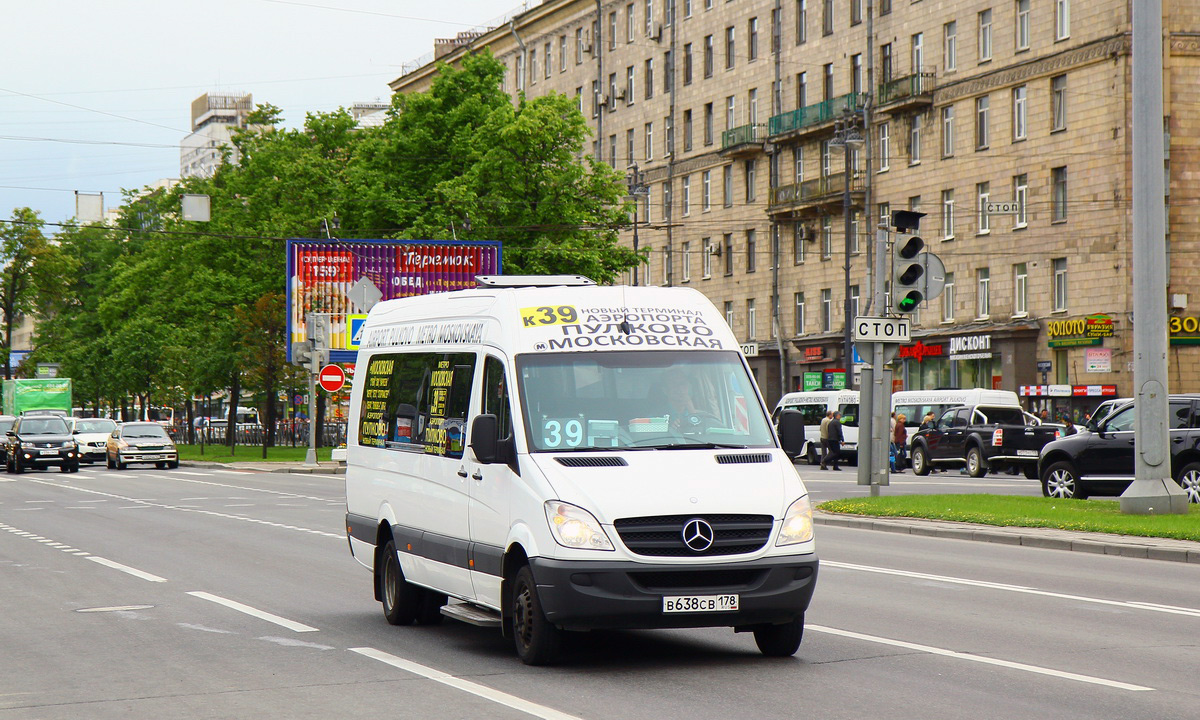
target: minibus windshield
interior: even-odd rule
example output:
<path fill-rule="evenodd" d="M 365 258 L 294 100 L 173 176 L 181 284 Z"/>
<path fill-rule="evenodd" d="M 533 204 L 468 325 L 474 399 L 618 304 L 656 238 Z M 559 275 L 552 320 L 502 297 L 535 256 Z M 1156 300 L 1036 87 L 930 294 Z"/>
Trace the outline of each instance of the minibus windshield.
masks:
<path fill-rule="evenodd" d="M 750 378 L 736 351 L 646 351 L 523 355 L 518 358 L 519 390 L 531 452 L 553 452 L 622 449 L 674 449 L 728 447 L 775 447 L 775 441 Z"/>

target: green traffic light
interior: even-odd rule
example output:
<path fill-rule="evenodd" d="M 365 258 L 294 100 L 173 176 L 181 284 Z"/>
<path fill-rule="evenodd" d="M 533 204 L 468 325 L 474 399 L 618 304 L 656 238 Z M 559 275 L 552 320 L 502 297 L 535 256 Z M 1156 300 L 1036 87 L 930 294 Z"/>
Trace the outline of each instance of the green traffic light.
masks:
<path fill-rule="evenodd" d="M 923 299 L 921 293 L 913 291 L 901 298 L 897 305 L 899 312 L 910 312 L 914 311 Z"/>

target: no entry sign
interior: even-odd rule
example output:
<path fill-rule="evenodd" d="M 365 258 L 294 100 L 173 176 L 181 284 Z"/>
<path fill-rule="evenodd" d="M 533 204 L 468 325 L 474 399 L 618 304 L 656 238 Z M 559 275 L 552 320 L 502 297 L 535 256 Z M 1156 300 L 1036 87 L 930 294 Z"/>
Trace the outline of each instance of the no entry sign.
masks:
<path fill-rule="evenodd" d="M 321 387 L 328 392 L 332 393 L 341 390 L 344 385 L 346 377 L 345 373 L 341 367 L 335 364 L 331 364 L 323 366 L 319 373 L 318 380 Z"/>

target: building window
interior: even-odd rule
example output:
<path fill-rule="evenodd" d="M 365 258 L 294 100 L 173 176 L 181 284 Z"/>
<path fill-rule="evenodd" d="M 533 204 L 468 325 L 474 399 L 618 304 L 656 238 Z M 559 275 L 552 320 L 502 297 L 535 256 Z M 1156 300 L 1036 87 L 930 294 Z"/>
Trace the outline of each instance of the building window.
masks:
<path fill-rule="evenodd" d="M 684 15 L 685 19 L 692 17 L 693 11 L 693 4 L 692 0 L 684 0 Z"/>
<path fill-rule="evenodd" d="M 860 254 L 860 224 L 861 214 L 859 210 L 852 210 L 851 214 L 850 229 L 850 250 L 851 254 Z"/>
<path fill-rule="evenodd" d="M 990 215 L 988 211 L 987 206 L 990 200 L 990 183 L 986 182 L 976 184 L 977 200 L 978 234 L 985 234 L 990 232 Z"/>
<path fill-rule="evenodd" d="M 954 240 L 954 189 L 942 190 L 941 196 L 942 200 L 942 228 L 943 240 Z"/>
<path fill-rule="evenodd" d="M 820 146 L 820 176 L 827 179 L 832 173 L 832 149 L 828 140 L 822 140 Z"/>
<path fill-rule="evenodd" d="M 942 296 L 942 322 L 946 323 L 953 322 L 955 301 L 954 274 L 948 271 L 945 275 L 945 281 Z"/>
<path fill-rule="evenodd" d="M 746 184 L 745 195 L 747 203 L 752 203 L 756 201 L 756 159 L 745 160 L 744 171 L 745 169 L 745 182 Z"/>
<path fill-rule="evenodd" d="M 683 137 L 684 151 L 689 153 L 692 149 L 692 133 L 693 129 L 692 114 L 692 109 L 684 110 L 683 117 Z"/>
<path fill-rule="evenodd" d="M 735 65 L 736 52 L 735 49 L 735 28 L 731 26 L 726 28 L 725 33 L 725 69 L 732 69 Z"/>
<path fill-rule="evenodd" d="M 728 276 L 733 274 L 734 267 L 733 246 L 733 237 L 732 233 L 726 233 L 723 237 L 723 248 L 724 274 Z"/>
<path fill-rule="evenodd" d="M 712 251 L 711 238 L 702 238 L 702 276 L 705 280 L 711 277 L 711 268 Z"/>
<path fill-rule="evenodd" d="M 890 167 L 890 123 L 884 122 L 878 126 L 879 141 L 878 145 L 880 166 L 879 172 L 887 171 Z"/>
<path fill-rule="evenodd" d="M 724 301 L 724 313 L 726 322 L 732 331 L 735 318 L 734 314 L 733 301 Z"/>
<path fill-rule="evenodd" d="M 1067 126 L 1066 74 L 1052 77 L 1051 82 L 1052 118 L 1052 132 L 1065 130 Z"/>
<path fill-rule="evenodd" d="M 803 292 L 794 293 L 794 335 L 799 336 L 804 334 L 805 322 L 805 300 Z"/>
<path fill-rule="evenodd" d="M 771 50 L 772 54 L 777 54 L 781 52 L 782 48 L 782 9 L 775 7 L 772 11 L 771 30 L 772 34 L 771 39 Z"/>
<path fill-rule="evenodd" d="M 633 105 L 635 101 L 635 93 L 636 71 L 635 67 L 628 65 L 627 69 L 625 95 L 625 101 L 627 105 Z"/>
<path fill-rule="evenodd" d="M 894 65 L 893 58 L 892 43 L 886 43 L 880 46 L 880 69 L 882 82 L 886 83 L 892 81 L 894 74 Z"/>
<path fill-rule="evenodd" d="M 833 315 L 832 290 L 828 288 L 821 290 L 822 318 L 822 332 L 830 332 L 832 329 Z"/>
<path fill-rule="evenodd" d="M 530 84 L 535 84 L 537 78 L 538 64 L 536 48 L 529 50 L 529 78 Z"/>
<path fill-rule="evenodd" d="M 1028 50 L 1030 47 L 1030 0 L 1016 0 L 1016 28 L 1015 44 L 1018 51 Z"/>
<path fill-rule="evenodd" d="M 916 33 L 911 36 L 911 72 L 915 74 L 919 73 L 924 64 L 923 59 L 923 33 Z"/>
<path fill-rule="evenodd" d="M 755 229 L 748 229 L 746 232 L 746 273 L 756 272 L 756 267 L 757 237 Z"/>
<path fill-rule="evenodd" d="M 796 75 L 796 108 L 798 109 L 807 106 L 807 72 L 801 72 Z"/>
<path fill-rule="evenodd" d="M 892 4 L 891 0 L 880 0 L 879 9 L 880 16 L 890 14 L 892 10 Z"/>
<path fill-rule="evenodd" d="M 1013 315 L 1019 317 L 1027 316 L 1027 284 L 1028 276 L 1026 263 L 1018 263 L 1013 266 L 1014 286 L 1014 296 Z"/>
<path fill-rule="evenodd" d="M 751 341 L 757 339 L 756 299 L 749 299 L 746 301 L 747 323 L 747 331 L 746 338 Z"/>
<path fill-rule="evenodd" d="M 714 128 L 714 112 L 713 103 L 709 102 L 704 105 L 704 119 L 703 138 L 705 147 L 713 144 Z"/>
<path fill-rule="evenodd" d="M 911 119 L 909 146 L 910 165 L 915 165 L 920 163 L 921 157 L 921 135 L 922 115 L 918 114 L 914 114 Z"/>
<path fill-rule="evenodd" d="M 726 113 L 726 130 L 732 130 L 737 126 L 736 113 L 736 96 L 727 96 L 725 105 Z"/>
<path fill-rule="evenodd" d="M 849 288 L 849 297 L 851 309 L 851 317 L 856 317 L 859 313 L 859 307 L 860 293 L 858 285 L 851 285 Z"/>
<path fill-rule="evenodd" d="M 851 64 L 850 87 L 852 93 L 857 94 L 862 93 L 862 81 L 863 75 L 862 54 L 855 54 L 851 56 Z"/>
<path fill-rule="evenodd" d="M 714 43 L 712 34 L 704 37 L 704 44 L 703 48 L 704 56 L 704 78 L 710 78 L 713 76 L 714 66 Z"/>
<path fill-rule="evenodd" d="M 1059 312 L 1067 310 L 1067 258 L 1057 258 L 1053 260 L 1053 310 Z"/>
<path fill-rule="evenodd" d="M 645 73 L 644 81 L 645 91 L 645 99 L 652 99 L 654 94 L 654 60 L 651 58 L 646 60 L 644 65 Z"/>
<path fill-rule="evenodd" d="M 796 45 L 802 44 L 807 41 L 807 20 L 808 0 L 796 0 Z"/>
<path fill-rule="evenodd" d="M 516 88 L 518 92 L 525 90 L 525 56 L 522 54 L 517 54 L 515 62 L 515 72 Z"/>
<path fill-rule="evenodd" d="M 981 268 L 977 270 L 977 318 L 987 318 L 990 314 L 990 269 L 986 268 Z"/>
<path fill-rule="evenodd" d="M 1014 218 L 1014 229 L 1018 229 L 1027 227 L 1027 205 L 1028 189 L 1027 174 L 1020 174 L 1013 177 L 1013 200 L 1017 206 L 1017 211 Z"/>
<path fill-rule="evenodd" d="M 803 263 L 805 259 L 805 244 L 808 240 L 809 229 L 800 223 L 793 223 L 793 254 L 794 264 L 798 265 Z"/>
<path fill-rule="evenodd" d="M 683 81 L 684 85 L 689 85 L 692 83 L 693 63 L 692 43 L 686 43 L 683 49 Z"/>
<path fill-rule="evenodd" d="M 691 265 L 690 242 L 685 241 L 681 243 L 682 265 L 681 271 L 682 277 L 682 282 L 690 282 L 691 278 Z"/>
<path fill-rule="evenodd" d="M 1067 220 L 1067 167 L 1052 168 L 1052 222 L 1063 222 Z"/>
<path fill-rule="evenodd" d="M 951 157 L 954 153 L 954 106 L 950 105 L 942 108 L 942 157 Z"/>
<path fill-rule="evenodd" d="M 1026 125 L 1027 113 L 1027 86 L 1022 85 L 1012 89 L 1013 122 L 1012 123 L 1014 141 L 1025 140 L 1027 133 Z"/>
<path fill-rule="evenodd" d="M 957 30 L 957 25 L 956 21 L 951 21 L 944 24 L 944 61 L 945 69 L 947 72 L 956 70 L 957 59 L 956 58 L 956 50 L 957 44 L 956 40 Z"/>
<path fill-rule="evenodd" d="M 833 33 L 834 19 L 834 0 L 823 0 L 823 12 L 822 25 L 823 35 L 829 35 Z"/>
<path fill-rule="evenodd" d="M 682 178 L 682 215 L 686 217 L 690 216 L 690 175 L 687 175 Z"/>
<path fill-rule="evenodd" d="M 674 151 L 674 131 L 673 120 L 671 116 L 666 116 L 664 119 L 664 158 L 669 158 Z"/>
<path fill-rule="evenodd" d="M 981 63 L 992 60 L 992 13 L 991 8 L 978 13 L 978 48 L 979 62 Z"/>
<path fill-rule="evenodd" d="M 1068 38 L 1070 34 L 1070 0 L 1055 0 L 1055 36 L 1056 40 L 1063 40 Z"/>
<path fill-rule="evenodd" d="M 829 260 L 832 255 L 832 220 L 830 215 L 823 215 L 821 218 L 821 231 L 822 259 Z"/>
<path fill-rule="evenodd" d="M 654 4 L 653 0 L 645 0 L 644 27 L 646 37 L 650 37 L 653 35 L 654 25 L 653 19 L 654 17 Z"/>
<path fill-rule="evenodd" d="M 645 160 L 653 160 L 653 123 L 652 122 L 644 124 L 645 147 Z"/>
<path fill-rule="evenodd" d="M 748 60 L 753 61 L 757 59 L 758 55 L 758 19 L 755 17 L 749 20 L 748 27 Z"/>
<path fill-rule="evenodd" d="M 625 163 L 629 164 L 633 162 L 636 156 L 635 149 L 635 132 L 633 128 L 629 128 L 626 132 L 626 158 Z"/>
<path fill-rule="evenodd" d="M 722 169 L 723 195 L 723 207 L 732 207 L 733 203 L 733 169 L 732 165 L 724 165 Z"/>
<path fill-rule="evenodd" d="M 823 88 L 824 100 L 828 101 L 834 99 L 834 67 L 832 63 L 823 65 Z"/>
<path fill-rule="evenodd" d="M 610 164 L 614 167 L 618 167 L 617 152 L 617 136 L 613 134 L 609 136 L 609 146 Z"/>
<path fill-rule="evenodd" d="M 758 116 L 758 103 L 757 88 L 753 88 L 748 91 L 748 101 L 747 105 L 748 115 L 747 119 L 749 124 L 757 124 Z"/>
<path fill-rule="evenodd" d="M 975 140 L 976 150 L 981 150 L 986 149 L 989 145 L 989 121 L 990 99 L 987 95 L 975 99 L 975 104 L 976 126 L 975 124 L 976 135 Z"/>
<path fill-rule="evenodd" d="M 706 212 L 711 209 L 711 170 L 704 170 L 702 177 L 702 210 Z"/>

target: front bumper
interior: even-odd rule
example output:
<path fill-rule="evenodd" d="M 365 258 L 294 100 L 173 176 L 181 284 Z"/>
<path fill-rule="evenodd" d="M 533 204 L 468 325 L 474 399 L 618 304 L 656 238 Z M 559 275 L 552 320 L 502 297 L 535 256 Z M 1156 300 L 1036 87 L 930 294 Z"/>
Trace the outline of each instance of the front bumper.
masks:
<path fill-rule="evenodd" d="M 802 616 L 808 606 L 814 591 L 818 567 L 818 558 L 815 554 L 764 558 L 756 561 L 698 565 L 650 564 L 626 561 L 563 561 L 536 557 L 529 560 L 545 614 L 550 622 L 569 630 L 681 628 L 730 626 L 735 627 L 785 623 Z M 728 612 L 663 613 L 663 596 L 710 595 L 729 593 L 739 594 L 739 611 Z"/>
<path fill-rule="evenodd" d="M 145 463 L 172 462 L 177 462 L 178 456 L 177 451 L 142 451 L 120 451 L 118 455 L 119 461 L 126 464 Z"/>
<path fill-rule="evenodd" d="M 18 450 L 16 456 L 19 460 L 21 465 L 27 468 L 38 467 L 49 467 L 78 464 L 79 460 L 79 455 L 76 449 L 57 449 L 23 448 Z"/>

